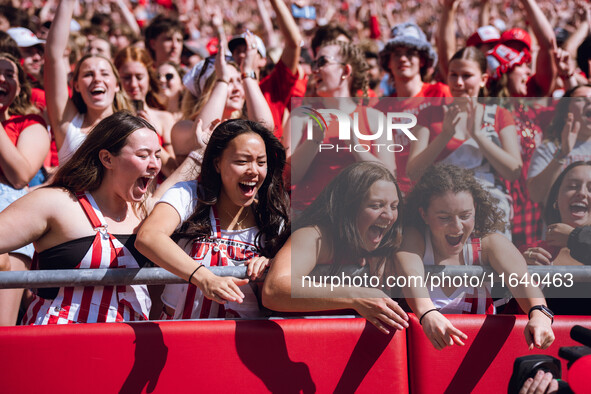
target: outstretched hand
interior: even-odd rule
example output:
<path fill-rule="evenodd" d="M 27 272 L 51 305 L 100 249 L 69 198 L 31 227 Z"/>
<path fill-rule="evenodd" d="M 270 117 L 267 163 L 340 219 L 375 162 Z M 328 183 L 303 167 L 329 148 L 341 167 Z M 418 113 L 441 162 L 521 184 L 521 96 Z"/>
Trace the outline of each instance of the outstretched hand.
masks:
<path fill-rule="evenodd" d="M 408 327 L 408 316 L 400 306 L 398 303 L 387 297 L 381 298 L 363 298 L 355 299 L 354 309 L 382 332 L 386 334 L 389 334 L 388 326 L 395 329 L 400 330 Z"/>
<path fill-rule="evenodd" d="M 422 323 L 423 330 L 434 347 L 438 350 L 440 350 L 446 347 L 456 344 L 462 346 L 466 345 L 462 342 L 468 338 L 468 337 L 465 333 L 454 327 L 448 319 L 444 315 L 439 312 L 432 312 L 424 316 Z"/>
<path fill-rule="evenodd" d="M 524 330 L 525 337 L 529 350 L 533 350 L 534 348 L 542 349 L 546 349 L 554 342 L 555 338 L 551 325 L 551 319 L 545 315 L 538 311 L 533 311 L 531 316 Z"/>

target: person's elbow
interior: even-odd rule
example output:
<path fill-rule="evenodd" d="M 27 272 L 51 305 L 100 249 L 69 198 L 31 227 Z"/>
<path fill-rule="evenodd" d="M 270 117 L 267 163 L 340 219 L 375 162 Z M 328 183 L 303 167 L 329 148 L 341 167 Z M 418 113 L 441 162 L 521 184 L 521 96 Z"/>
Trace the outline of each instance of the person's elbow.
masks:
<path fill-rule="evenodd" d="M 272 277 L 265 279 L 261 295 L 261 301 L 264 307 L 276 311 L 288 311 L 289 309 L 286 304 L 286 298 L 292 297 L 288 287 L 287 292 L 284 284 L 285 280 L 279 280 Z"/>
<path fill-rule="evenodd" d="M 522 171 L 522 163 L 520 159 L 518 163 L 517 161 L 514 165 L 507 169 L 506 174 L 503 174 L 503 176 L 506 180 L 510 181 L 514 181 L 519 179 L 521 175 Z"/>
<path fill-rule="evenodd" d="M 157 245 L 157 239 L 158 231 L 150 228 L 150 226 L 145 226 L 141 226 L 137 233 L 136 238 L 134 245 L 137 250 L 142 254 L 147 256 L 151 250 L 151 245 Z"/>

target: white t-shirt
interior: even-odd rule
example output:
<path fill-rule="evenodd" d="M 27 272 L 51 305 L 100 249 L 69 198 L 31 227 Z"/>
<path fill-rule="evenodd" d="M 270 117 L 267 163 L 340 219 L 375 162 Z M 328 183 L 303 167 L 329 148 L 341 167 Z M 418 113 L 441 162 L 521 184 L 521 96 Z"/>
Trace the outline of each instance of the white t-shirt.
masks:
<path fill-rule="evenodd" d="M 532 157 L 527 177 L 532 178 L 540 174 L 548 165 L 552 160 L 558 148 L 558 147 L 553 141 L 545 141 L 536 148 Z M 573 149 L 569 155 L 565 158 L 565 162 L 562 166 L 562 170 L 572 163 L 578 161 L 586 161 L 591 160 L 591 141 L 583 142 L 577 141 L 575 144 Z"/>
<path fill-rule="evenodd" d="M 207 266 L 239 266 L 254 257 L 260 256 L 260 252 L 256 246 L 255 239 L 259 231 L 257 227 L 233 231 L 222 230 L 216 217 L 214 209 L 210 209 L 210 217 L 212 228 L 212 235 L 206 239 L 182 239 L 178 243 L 194 260 Z M 175 310 L 175 319 L 188 318 L 196 319 L 203 318 L 246 317 L 246 318 L 263 317 L 264 313 L 260 310 L 256 290 L 256 284 L 248 284 L 240 288 L 245 295 L 243 303 L 229 302 L 224 305 L 219 304 L 205 298 L 200 290 L 196 286 L 185 284 L 166 285 L 162 295 L 162 302 Z M 158 203 L 166 203 L 172 206 L 179 214 L 183 223 L 193 212 L 197 204 L 197 181 L 192 181 L 178 183 L 167 191 Z"/>

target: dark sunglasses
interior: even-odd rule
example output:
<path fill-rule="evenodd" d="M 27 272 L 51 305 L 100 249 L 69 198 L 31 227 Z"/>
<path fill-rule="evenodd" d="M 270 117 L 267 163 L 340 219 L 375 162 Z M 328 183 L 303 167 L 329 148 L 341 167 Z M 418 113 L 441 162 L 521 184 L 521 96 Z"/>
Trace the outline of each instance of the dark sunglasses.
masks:
<path fill-rule="evenodd" d="M 196 81 L 199 81 L 209 67 L 214 65 L 216 57 L 216 55 L 212 55 L 212 56 L 207 57 L 199 75 Z M 225 55 L 225 59 L 226 63 L 231 62 L 235 61 L 234 60 L 232 56 Z"/>
<path fill-rule="evenodd" d="M 167 73 L 165 74 L 160 74 L 158 77 L 159 79 L 163 77 L 165 78 L 167 82 L 169 82 L 174 78 L 174 74 L 172 73 Z"/>
<path fill-rule="evenodd" d="M 321 56 L 311 62 L 311 69 L 314 70 L 321 68 L 327 65 L 328 64 L 339 64 L 343 65 L 346 63 L 340 62 L 338 60 L 331 56 Z"/>

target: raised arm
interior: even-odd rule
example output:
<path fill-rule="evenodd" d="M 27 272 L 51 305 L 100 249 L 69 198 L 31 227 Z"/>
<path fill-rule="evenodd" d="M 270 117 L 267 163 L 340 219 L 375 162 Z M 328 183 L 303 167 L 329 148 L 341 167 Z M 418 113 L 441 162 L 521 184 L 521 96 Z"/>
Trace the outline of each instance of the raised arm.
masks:
<path fill-rule="evenodd" d="M 526 15 L 540 48 L 536 57 L 536 63 L 534 79 L 539 89 L 540 96 L 547 96 L 552 92 L 557 74 L 557 69 L 554 61 L 556 47 L 556 38 L 552 27 L 535 0 L 521 0 L 525 10 Z"/>
<path fill-rule="evenodd" d="M 68 40 L 70 29 L 70 23 L 77 0 L 64 0 L 59 3 L 54 20 L 52 22 L 45 48 L 44 77 L 44 85 L 47 99 L 47 111 L 50 123 L 58 149 L 62 146 L 69 123 L 77 112 L 76 108 L 69 98 L 68 93 L 68 83 L 67 79 L 68 71 L 63 58 Z"/>
<path fill-rule="evenodd" d="M 276 31 L 274 30 L 273 25 L 265 0 L 256 0 L 258 11 L 260 15 L 265 32 L 265 41 L 269 47 L 277 47 L 279 44 L 279 42 Z"/>
<path fill-rule="evenodd" d="M 273 130 L 275 126 L 272 114 L 268 103 L 263 94 L 259 85 L 259 81 L 255 78 L 247 77 L 243 77 L 242 82 L 245 94 L 248 119 L 254 121 L 264 124 L 268 129 Z M 245 58 L 241 66 L 242 75 L 248 74 L 252 75 L 255 71 L 255 60 L 257 56 L 257 51 L 255 38 L 252 33 L 248 32 L 245 38 L 247 48 Z"/>
<path fill-rule="evenodd" d="M 141 36 L 141 30 L 133 14 L 124 1 L 125 0 L 113 0 L 113 2 L 116 6 L 122 18 L 127 26 L 129 26 L 136 36 Z"/>
<path fill-rule="evenodd" d="M 276 21 L 279 27 L 283 37 L 285 45 L 280 60 L 290 70 L 292 74 L 296 73 L 300 58 L 302 38 L 299 28 L 294 19 L 289 9 L 283 0 L 270 0 L 272 6 L 276 14 Z"/>
<path fill-rule="evenodd" d="M 569 112 L 567 116 L 566 122 L 561 133 L 561 142 L 558 149 L 556 148 L 552 149 L 553 144 L 549 142 L 538 146 L 534 152 L 531 162 L 527 182 L 527 187 L 531 198 L 534 202 L 545 203 L 546 198 L 551 186 L 564 168 L 564 161 L 573 149 L 580 129 L 580 122 L 574 120 L 574 114 Z M 539 163 L 544 163 L 545 167 L 540 171 L 530 176 L 531 172 L 534 167 L 542 167 Z"/>
<path fill-rule="evenodd" d="M 19 189 L 25 187 L 40 169 L 46 156 L 49 151 L 50 139 L 48 131 L 43 125 L 36 123 L 27 127 L 20 135 L 16 147 L 12 142 L 6 133 L 4 128 L 0 123 L 0 168 L 8 181 L 14 188 Z"/>
<path fill-rule="evenodd" d="M 454 0 L 444 0 L 442 7 L 441 18 L 438 28 L 437 38 L 436 42 L 438 54 L 438 63 L 440 74 L 445 82 L 447 76 L 449 60 L 456 51 L 456 32 L 455 27 L 456 11 L 460 1 Z"/>

